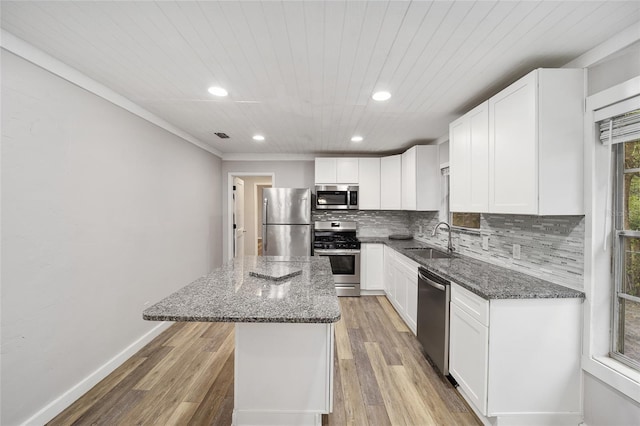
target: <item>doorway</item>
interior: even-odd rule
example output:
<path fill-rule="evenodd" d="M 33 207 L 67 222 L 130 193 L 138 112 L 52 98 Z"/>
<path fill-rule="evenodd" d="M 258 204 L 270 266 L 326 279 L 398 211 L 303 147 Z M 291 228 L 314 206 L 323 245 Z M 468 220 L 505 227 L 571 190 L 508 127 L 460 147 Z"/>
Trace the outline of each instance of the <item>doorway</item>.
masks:
<path fill-rule="evenodd" d="M 228 177 L 229 187 L 229 215 L 227 235 L 229 259 L 239 256 L 250 255 L 260 255 L 262 236 L 262 190 L 273 186 L 274 177 L 272 173 L 229 173 Z"/>
<path fill-rule="evenodd" d="M 257 211 L 255 217 L 256 221 L 257 237 L 257 256 L 263 256 L 262 226 L 263 208 L 263 189 L 272 187 L 272 183 L 256 183 L 255 190 L 256 204 Z"/>

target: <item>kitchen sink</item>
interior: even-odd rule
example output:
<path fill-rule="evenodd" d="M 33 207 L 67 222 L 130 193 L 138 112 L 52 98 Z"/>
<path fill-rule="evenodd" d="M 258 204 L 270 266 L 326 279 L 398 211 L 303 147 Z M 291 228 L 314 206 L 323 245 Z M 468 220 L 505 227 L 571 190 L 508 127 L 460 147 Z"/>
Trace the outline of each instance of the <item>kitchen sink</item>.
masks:
<path fill-rule="evenodd" d="M 410 251 L 416 255 L 422 258 L 427 259 L 447 259 L 452 257 L 453 255 L 450 253 L 431 248 L 407 248 L 403 250 Z"/>

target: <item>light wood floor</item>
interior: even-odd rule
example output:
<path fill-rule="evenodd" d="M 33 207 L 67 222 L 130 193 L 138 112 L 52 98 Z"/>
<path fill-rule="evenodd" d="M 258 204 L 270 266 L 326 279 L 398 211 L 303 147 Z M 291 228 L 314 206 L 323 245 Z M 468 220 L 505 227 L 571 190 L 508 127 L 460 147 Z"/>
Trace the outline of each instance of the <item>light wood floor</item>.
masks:
<path fill-rule="evenodd" d="M 177 323 L 159 336 L 49 423 L 53 425 L 136 425 L 230 425 L 233 406 L 234 328 L 231 323 Z M 343 318 L 336 325 L 336 357 L 334 389 L 334 413 L 323 416 L 323 425 L 477 425 L 481 424 L 458 394 L 446 380 L 438 376 L 422 355 L 420 346 L 385 297 L 340 298 Z"/>

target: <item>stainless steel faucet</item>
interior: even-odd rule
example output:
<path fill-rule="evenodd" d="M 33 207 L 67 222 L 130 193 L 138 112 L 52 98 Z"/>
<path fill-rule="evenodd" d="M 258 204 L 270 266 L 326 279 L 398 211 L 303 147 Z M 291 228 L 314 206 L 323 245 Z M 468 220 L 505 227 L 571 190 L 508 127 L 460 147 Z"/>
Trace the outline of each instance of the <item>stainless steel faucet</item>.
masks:
<path fill-rule="evenodd" d="M 440 226 L 444 225 L 447 227 L 448 231 L 448 251 L 453 253 L 454 249 L 454 248 L 452 244 L 451 233 L 451 226 L 446 222 L 442 221 L 438 223 L 437 223 L 434 228 L 432 232 L 432 237 L 435 237 L 438 229 Z"/>

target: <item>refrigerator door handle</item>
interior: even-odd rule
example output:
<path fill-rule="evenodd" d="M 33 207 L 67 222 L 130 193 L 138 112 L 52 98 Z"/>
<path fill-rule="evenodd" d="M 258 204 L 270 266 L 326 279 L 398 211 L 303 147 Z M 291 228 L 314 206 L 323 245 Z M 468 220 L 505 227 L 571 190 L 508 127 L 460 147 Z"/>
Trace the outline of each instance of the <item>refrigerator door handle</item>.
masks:
<path fill-rule="evenodd" d="M 263 233 L 262 231 L 263 237 L 263 255 L 266 255 L 267 249 L 267 234 L 265 225 L 268 223 L 267 220 L 267 216 L 268 198 L 264 198 L 263 205 Z"/>

